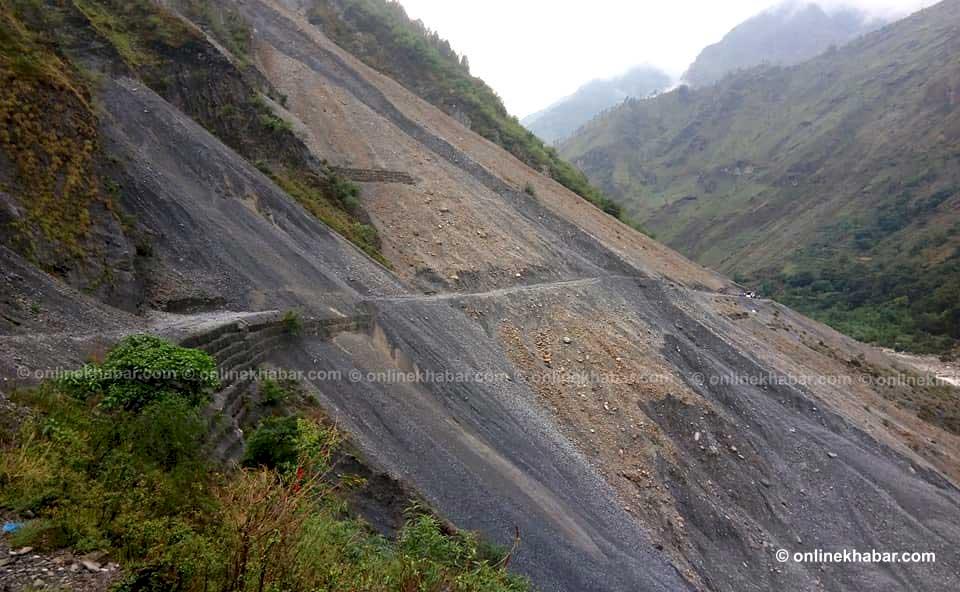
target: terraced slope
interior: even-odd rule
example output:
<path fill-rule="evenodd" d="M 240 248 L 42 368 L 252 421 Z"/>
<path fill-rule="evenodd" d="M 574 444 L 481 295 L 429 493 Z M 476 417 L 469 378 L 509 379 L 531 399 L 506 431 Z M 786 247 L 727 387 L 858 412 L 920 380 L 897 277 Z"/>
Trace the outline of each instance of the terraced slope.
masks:
<path fill-rule="evenodd" d="M 194 323 L 294 306 L 325 318 L 364 315 L 371 320 L 332 337 L 274 342 L 263 362 L 304 372 L 317 399 L 379 469 L 406 483 L 456 526 L 480 531 L 489 540 L 511 545 L 518 528 L 522 540 L 510 566 L 544 590 L 651 590 L 836 589 L 943 590 L 960 585 L 951 561 L 960 542 L 960 442 L 953 414 L 957 392 L 880 381 L 904 371 L 887 357 L 771 302 L 740 298 L 737 287 L 613 219 L 340 49 L 299 14 L 272 0 L 246 0 L 236 5 L 257 33 L 252 63 L 289 101 L 278 111 L 317 159 L 335 166 L 407 172 L 417 184 L 363 182 L 360 201 L 381 235 L 390 271 L 329 230 L 263 173 L 160 96 L 129 77 L 107 75 L 98 89 L 104 145 L 124 174 L 118 203 L 152 233 L 156 275 L 178 302 L 201 296 L 201 317 L 165 314 L 162 327 L 148 317 L 122 313 L 44 273 L 23 271 L 12 298 L 33 294 L 42 305 L 36 319 L 0 334 L 0 372 L 11 385 L 27 371 L 74 365 L 126 332 L 190 327 Z M 817 547 L 937 551 L 937 564 L 829 566 L 777 563 L 773 550 Z M 798 377 L 833 378 L 796 384 Z M 60 321 L 46 330 L 46 314 Z"/>

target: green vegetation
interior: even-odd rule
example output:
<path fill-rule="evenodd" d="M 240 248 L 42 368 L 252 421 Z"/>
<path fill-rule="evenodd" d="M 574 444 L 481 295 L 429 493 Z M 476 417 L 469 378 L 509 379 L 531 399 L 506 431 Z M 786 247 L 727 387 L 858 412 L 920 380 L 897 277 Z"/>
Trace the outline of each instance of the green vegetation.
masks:
<path fill-rule="evenodd" d="M 611 215 L 620 217 L 620 208 L 594 187 L 580 171 L 560 158 L 552 147 L 548 147 L 510 115 L 495 92 L 480 79 L 471 75 L 467 58 L 456 54 L 449 43 L 419 21 L 412 21 L 399 3 L 386 0 L 314 0 L 309 13 L 311 22 L 320 28 L 337 43 L 372 67 L 396 80 L 421 97 L 450 114 L 467 122 L 473 131 L 501 146 L 535 170 L 541 171 Z"/>
<path fill-rule="evenodd" d="M 273 171 L 268 169 L 267 172 L 280 187 L 295 199 L 309 212 L 356 245 L 371 257 L 389 268 L 391 263 L 379 252 L 380 242 L 378 233 L 375 227 L 358 219 L 361 214 L 358 198 L 358 188 L 347 180 L 341 178 L 331 173 L 326 179 L 311 173 L 296 175 L 294 171 L 286 170 Z"/>
<path fill-rule="evenodd" d="M 298 336 L 302 333 L 303 327 L 303 322 L 298 312 L 292 310 L 286 312 L 282 320 L 284 331 L 289 335 L 294 336 Z"/>
<path fill-rule="evenodd" d="M 946 48 L 958 41 L 957 31 L 948 24 L 960 17 L 960 5 L 944 2 L 819 57 L 790 68 L 761 67 L 728 76 L 708 89 L 681 88 L 649 100 L 633 100 L 596 118 L 562 146 L 562 154 L 578 164 L 632 216 L 669 245 L 701 263 L 742 278 L 755 287 L 859 339 L 918 352 L 958 353 L 960 285 L 958 214 L 960 210 L 960 171 L 956 143 L 960 120 L 953 80 L 956 56 Z"/>
<path fill-rule="evenodd" d="M 15 0 L 0 7 L 0 150 L 13 166 L 25 216 L 14 223 L 20 250 L 33 258 L 41 242 L 53 244 L 71 258 L 85 255 L 84 242 L 91 225 L 91 209 L 97 202 L 108 203 L 95 169 L 99 147 L 96 118 L 93 112 L 89 93 L 79 73 L 36 34 L 33 25 L 46 19 L 41 7 L 31 0 Z"/>
<path fill-rule="evenodd" d="M 249 63 L 252 43 L 252 31 L 249 25 L 233 7 L 227 4 L 210 0 L 172 0 L 171 5 L 188 19 L 202 27 L 237 59 L 244 66 Z"/>
<path fill-rule="evenodd" d="M 83 255 L 82 241 L 91 224 L 90 207 L 98 201 L 110 204 L 94 174 L 98 149 L 96 122 L 86 87 L 65 56 L 77 46 L 88 46 L 94 40 L 113 50 L 114 68 L 127 69 L 142 78 L 152 89 L 178 107 L 251 162 L 256 162 L 312 213 L 383 264 L 376 228 L 368 224 L 359 200 L 357 187 L 317 165 L 288 122 L 276 114 L 263 95 L 282 100 L 272 88 L 257 88 L 187 23 L 150 0 L 16 0 L 0 9 L 0 76 L 7 82 L 0 93 L 0 145 L 18 167 L 18 180 L 24 185 L 26 214 L 19 230 L 25 251 L 31 251 L 38 235 L 76 255 Z M 203 0 L 178 0 L 174 6 L 193 17 L 245 64 L 251 31 L 235 10 Z M 40 43 L 41 32 L 58 30 L 57 40 Z"/>
<path fill-rule="evenodd" d="M 34 411 L 16 434 L 0 433 L 0 507 L 7 511 L 34 515 L 11 543 L 46 549 L 68 547 L 78 552 L 102 551 L 123 565 L 126 577 L 118 590 L 139 591 L 312 591 L 316 590 L 509 592 L 528 590 L 527 583 L 504 572 L 510 556 L 492 551 L 471 534 L 450 534 L 430 515 L 414 509 L 395 543 L 371 533 L 361 521 L 348 517 L 342 494 L 352 483 L 327 481 L 341 437 L 318 420 L 305 417 L 272 420 L 257 432 L 259 441 L 283 441 L 283 456 L 254 468 L 219 473 L 206 460 L 205 438 L 208 422 L 201 415 L 193 387 L 169 390 L 176 381 L 163 385 L 164 396 L 149 396 L 138 406 L 108 405 L 108 391 L 78 398 L 52 383 L 14 397 Z M 108 360 L 135 359 L 137 369 L 166 368 L 169 364 L 154 357 L 162 349 L 180 360 L 175 367 L 201 375 L 211 363 L 205 355 L 137 338 L 108 354 Z M 107 387 L 140 394 L 147 383 L 132 375 L 127 384 L 113 382 Z"/>
<path fill-rule="evenodd" d="M 263 421 L 248 440 L 243 462 L 244 466 L 253 467 L 267 467 L 272 469 L 283 468 L 288 470 L 296 467 L 298 456 L 298 443 L 301 437 L 302 421 L 295 417 L 272 417 Z"/>
<path fill-rule="evenodd" d="M 98 34 L 109 41 L 129 67 L 135 70 L 148 66 L 158 66 L 162 61 L 162 52 L 168 48 L 179 48 L 196 39 L 196 33 L 174 15 L 159 9 L 144 0 L 72 0 L 73 6 L 83 14 Z"/>
<path fill-rule="evenodd" d="M 926 266 L 889 265 L 882 261 L 863 262 L 841 255 L 826 260 L 817 258 L 799 258 L 800 262 L 789 274 L 782 273 L 771 279 L 760 279 L 749 282 L 760 285 L 761 293 L 775 298 L 859 340 L 901 350 L 923 353 L 948 353 L 960 339 L 960 254 L 956 253 L 942 265 Z"/>
<path fill-rule="evenodd" d="M 275 380 L 267 379 L 259 383 L 260 404 L 267 407 L 278 407 L 290 401 L 295 397 L 296 393 L 288 384 L 279 382 Z"/>
<path fill-rule="evenodd" d="M 186 400 L 193 407 L 200 406 L 219 385 L 214 360 L 201 351 L 181 348 L 159 338 L 148 335 L 135 335 L 122 340 L 100 364 L 90 364 L 60 380 L 60 388 L 81 400 L 102 397 L 97 403 L 106 408 L 122 408 L 129 411 L 141 410 L 157 401 L 177 398 Z"/>

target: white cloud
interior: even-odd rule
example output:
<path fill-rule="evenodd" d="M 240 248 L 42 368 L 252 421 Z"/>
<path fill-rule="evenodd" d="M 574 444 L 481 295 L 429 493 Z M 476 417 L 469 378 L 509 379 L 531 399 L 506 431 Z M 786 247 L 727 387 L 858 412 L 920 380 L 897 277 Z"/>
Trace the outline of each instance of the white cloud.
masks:
<path fill-rule="evenodd" d="M 655 1 L 595 0 L 588 2 L 572 2 L 560 0 L 400 0 L 410 15 L 419 18 L 450 41 L 456 50 L 468 55 L 474 74 L 484 79 L 501 95 L 510 111 L 519 116 L 525 116 L 572 92 L 585 81 L 614 76 L 639 63 L 651 63 L 678 77 L 704 46 L 717 41 L 732 27 L 776 2 L 769 0 L 659 0 Z M 933 0 L 851 0 L 853 4 L 877 14 L 902 14 L 933 3 Z M 827 0 L 831 5 L 843 0 Z"/>

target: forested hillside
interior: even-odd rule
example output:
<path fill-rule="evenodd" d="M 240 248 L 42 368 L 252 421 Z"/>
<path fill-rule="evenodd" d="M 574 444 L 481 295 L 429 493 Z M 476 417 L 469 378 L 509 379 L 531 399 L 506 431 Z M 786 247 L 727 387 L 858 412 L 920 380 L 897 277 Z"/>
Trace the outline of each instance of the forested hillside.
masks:
<path fill-rule="evenodd" d="M 633 101 L 593 122 L 561 150 L 661 240 L 681 251 L 866 341 L 918 351 L 948 351 L 960 336 L 960 65 L 955 58 L 960 52 L 960 3 L 947 1 L 794 68 L 762 67 L 729 77 L 714 87 L 693 90 L 685 87 L 651 100 Z"/>

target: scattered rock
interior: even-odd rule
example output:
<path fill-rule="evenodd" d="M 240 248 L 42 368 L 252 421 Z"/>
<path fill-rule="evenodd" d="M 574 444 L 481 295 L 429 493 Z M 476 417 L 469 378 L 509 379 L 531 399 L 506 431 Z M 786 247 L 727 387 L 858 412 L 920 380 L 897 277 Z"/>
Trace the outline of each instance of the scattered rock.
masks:
<path fill-rule="evenodd" d="M 830 458 L 837 458 L 838 455 L 835 453 L 831 452 L 827 452 L 827 456 Z"/>
<path fill-rule="evenodd" d="M 99 572 L 101 569 L 101 564 L 95 561 L 88 559 L 81 559 L 80 563 L 82 567 L 91 572 Z"/>

